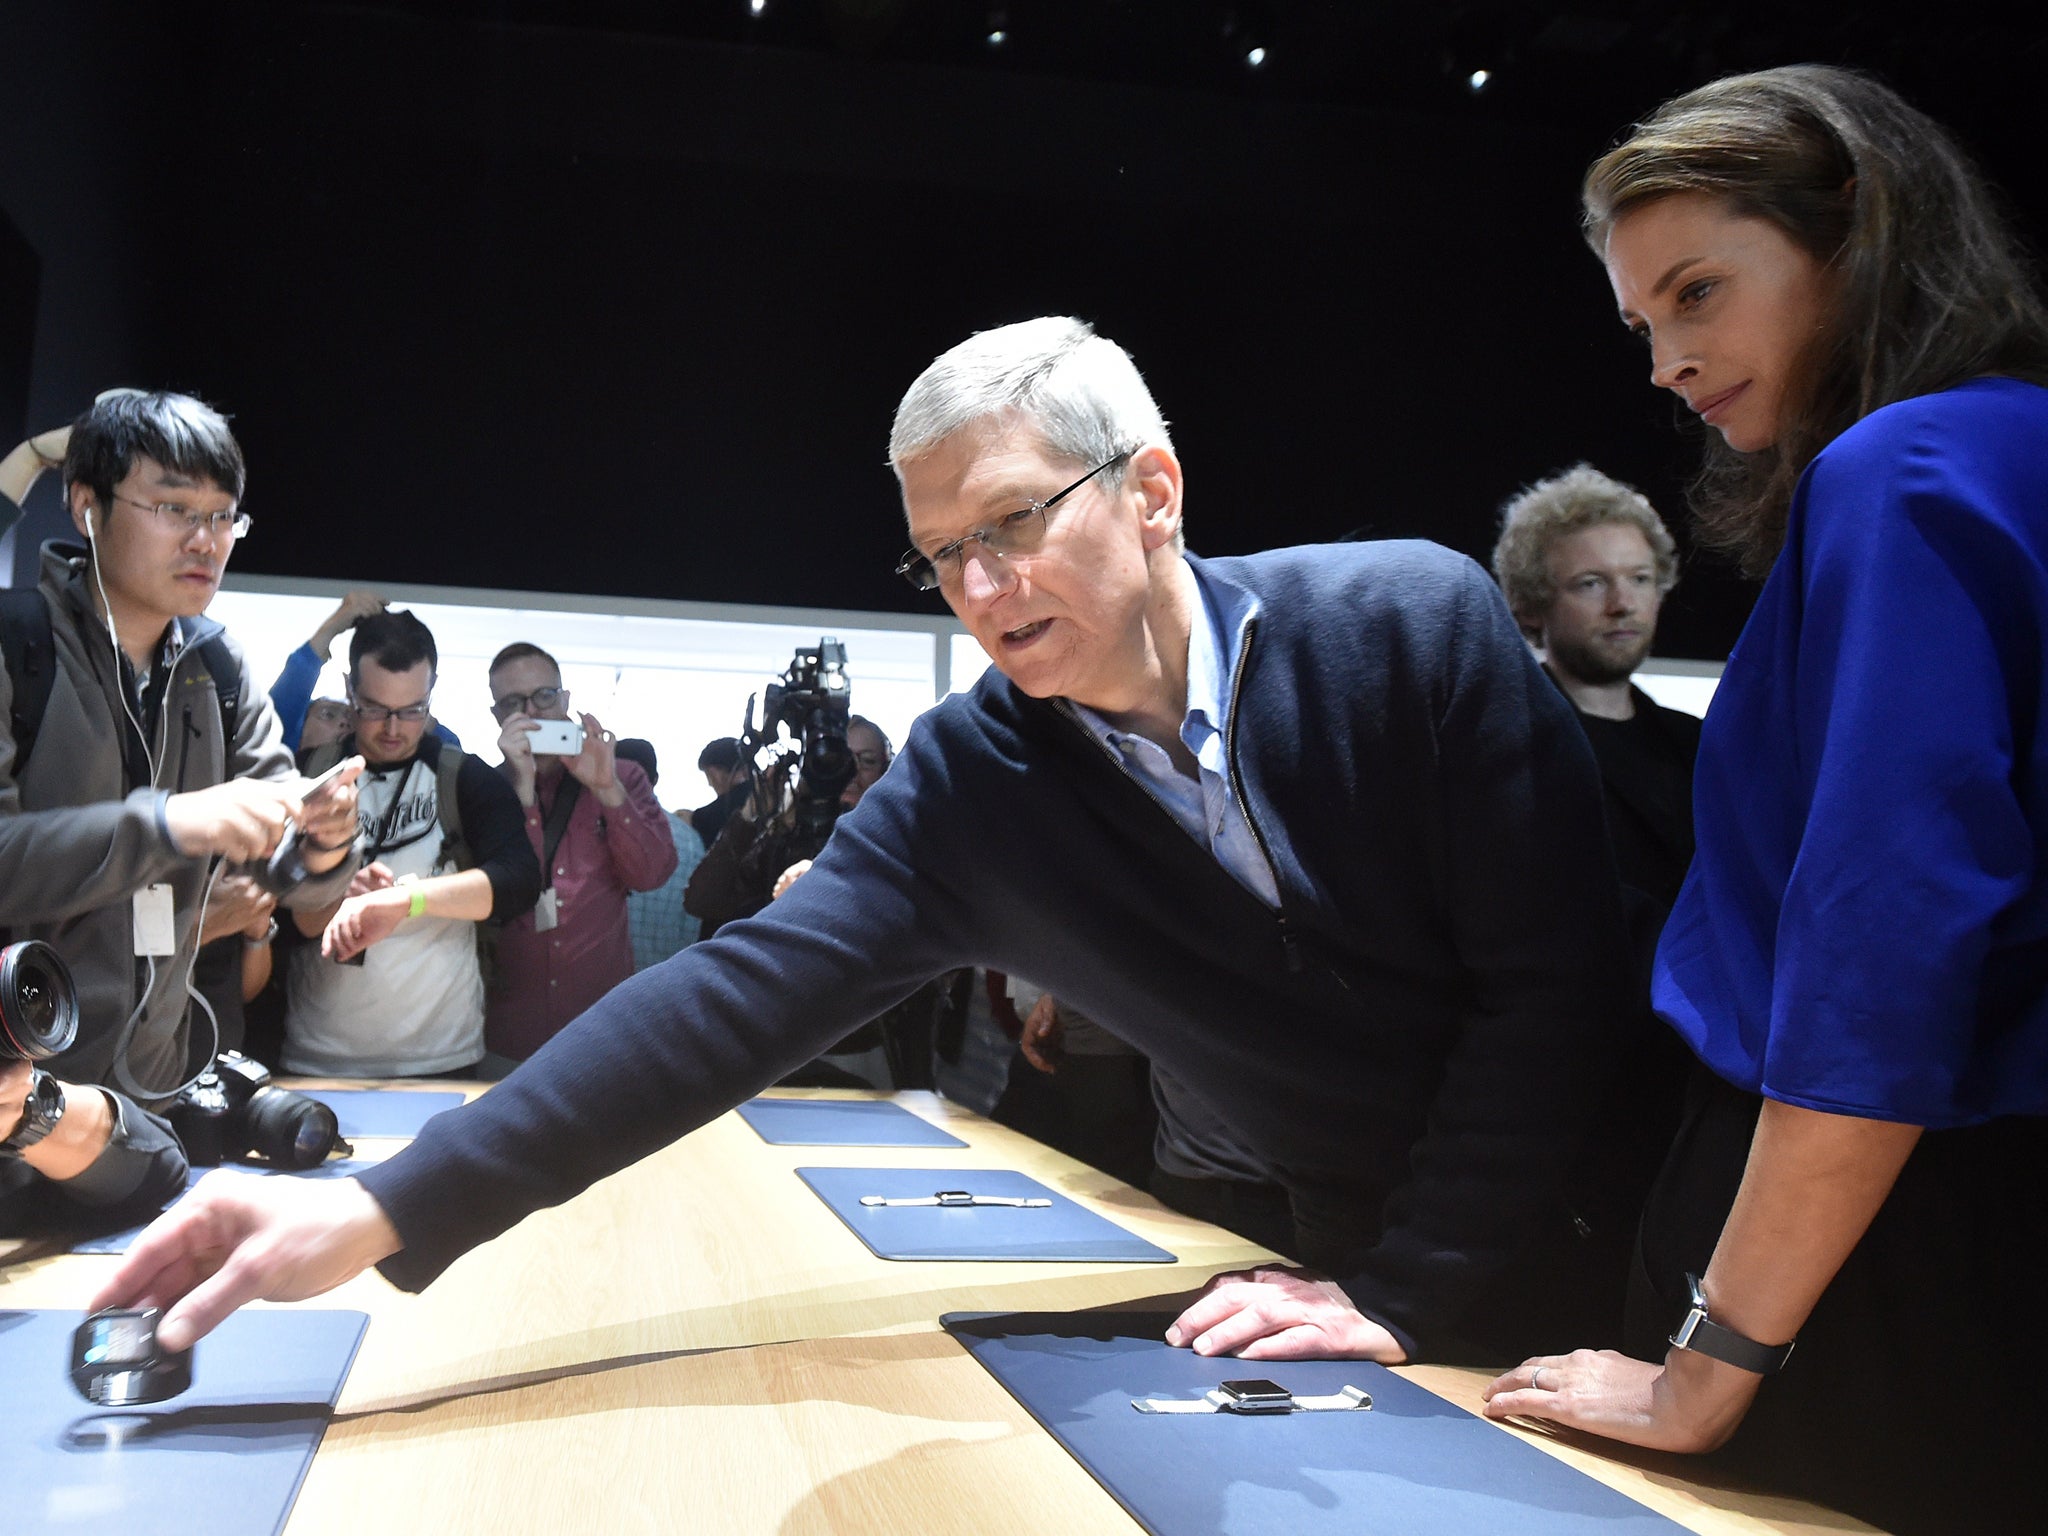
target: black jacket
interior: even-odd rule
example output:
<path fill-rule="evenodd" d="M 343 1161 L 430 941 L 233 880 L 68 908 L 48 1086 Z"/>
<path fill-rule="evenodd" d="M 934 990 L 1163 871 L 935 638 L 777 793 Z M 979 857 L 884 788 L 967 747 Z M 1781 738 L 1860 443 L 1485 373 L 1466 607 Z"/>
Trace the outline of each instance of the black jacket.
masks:
<path fill-rule="evenodd" d="M 920 720 L 897 763 L 840 822 L 814 867 L 781 901 L 622 984 L 483 1100 L 432 1121 L 410 1148 L 362 1176 L 407 1243 L 383 1268 L 398 1285 L 422 1287 L 466 1249 L 729 1109 L 945 969 L 972 964 L 1031 979 L 1158 1059 L 1289 1179 L 1362 1192 L 1383 1214 L 1376 1244 L 1356 1272 L 1338 1276 L 1355 1302 L 1420 1353 L 1426 1334 L 1449 1327 L 1547 1209 L 1617 1015 L 1621 916 L 1591 756 L 1569 708 L 1534 663 L 1490 580 L 1470 561 L 1428 543 L 1351 544 L 1191 563 L 1201 586 L 1235 584 L 1262 605 L 1231 684 L 1230 762 L 1279 882 L 1278 914 L 1247 892 L 1087 735 L 1061 701 L 1032 701 L 994 671 Z"/>

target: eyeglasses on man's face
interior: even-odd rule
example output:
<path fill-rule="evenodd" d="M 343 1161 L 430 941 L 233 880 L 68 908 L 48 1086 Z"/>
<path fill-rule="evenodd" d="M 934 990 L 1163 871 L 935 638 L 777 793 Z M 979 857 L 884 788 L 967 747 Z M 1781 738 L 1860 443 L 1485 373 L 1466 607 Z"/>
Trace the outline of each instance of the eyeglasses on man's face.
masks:
<path fill-rule="evenodd" d="M 533 718 L 566 703 L 568 692 L 565 688 L 550 686 L 538 688 L 527 693 L 511 693 L 494 700 L 491 709 L 493 716 L 502 724 L 516 714 L 524 713 Z"/>
<path fill-rule="evenodd" d="M 395 708 L 368 702 L 357 702 L 352 706 L 358 722 L 363 725 L 377 725 L 392 717 L 406 724 L 415 724 L 424 721 L 430 713 L 430 702 L 424 700 L 414 704 Z"/>
<path fill-rule="evenodd" d="M 928 554 L 915 548 L 906 551 L 894 569 L 918 591 L 955 587 L 961 578 L 967 546 L 977 543 L 997 557 L 1030 552 L 1044 539 L 1048 511 L 1106 470 L 1131 458 L 1130 449 L 1109 458 L 1054 495 L 1032 503 L 944 545 Z"/>
<path fill-rule="evenodd" d="M 252 525 L 251 515 L 237 509 L 208 511 L 172 501 L 149 503 L 114 492 L 113 499 L 152 513 L 163 528 L 176 533 L 184 540 L 203 530 L 211 540 L 227 539 L 235 542 L 246 536 Z"/>

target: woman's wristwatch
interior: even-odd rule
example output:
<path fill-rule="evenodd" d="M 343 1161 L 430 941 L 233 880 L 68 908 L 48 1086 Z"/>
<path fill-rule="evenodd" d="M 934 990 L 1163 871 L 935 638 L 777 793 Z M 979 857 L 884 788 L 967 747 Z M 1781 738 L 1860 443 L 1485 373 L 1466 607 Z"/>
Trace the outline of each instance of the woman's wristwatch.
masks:
<path fill-rule="evenodd" d="M 259 937 L 254 938 L 244 935 L 243 940 L 245 947 L 252 949 L 266 947 L 273 943 L 279 933 L 279 924 L 274 915 L 269 921 L 266 931 Z"/>
<path fill-rule="evenodd" d="M 1761 1376 L 1769 1376 L 1782 1369 L 1793 1352 L 1797 1340 L 1774 1346 L 1762 1344 L 1711 1320 L 1699 1277 L 1687 1272 L 1686 1278 L 1690 1299 L 1690 1308 L 1669 1340 L 1674 1347 L 1694 1352 Z"/>

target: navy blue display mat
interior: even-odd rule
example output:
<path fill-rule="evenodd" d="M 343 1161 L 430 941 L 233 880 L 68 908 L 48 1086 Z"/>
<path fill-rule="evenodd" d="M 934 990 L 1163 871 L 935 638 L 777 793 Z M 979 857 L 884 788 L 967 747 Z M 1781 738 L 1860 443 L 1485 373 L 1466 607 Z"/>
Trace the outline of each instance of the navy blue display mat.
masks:
<path fill-rule="evenodd" d="M 359 1137 L 413 1137 L 435 1115 L 460 1106 L 465 1101 L 462 1092 L 445 1091 L 353 1090 L 302 1090 L 335 1111 L 342 1137 L 352 1140 Z"/>
<path fill-rule="evenodd" d="M 283 1529 L 369 1320 L 353 1311 L 243 1311 L 230 1317 L 195 1348 L 193 1388 L 164 1403 L 120 1410 L 96 1407 L 77 1394 L 68 1377 L 71 1340 L 82 1313 L 0 1310 L 0 1428 L 10 1531 L 56 1536 L 268 1536 Z"/>
<path fill-rule="evenodd" d="M 738 1106 L 737 1112 L 766 1142 L 777 1145 L 805 1145 L 963 1147 L 968 1143 L 891 1102 L 776 1099 L 756 1098 Z"/>
<path fill-rule="evenodd" d="M 941 1323 L 1153 1536 L 1268 1536 L 1432 1536 L 1495 1531 L 1531 1536 L 1679 1536 L 1685 1528 L 1378 1365 L 1351 1361 L 1247 1362 L 1197 1355 L 1163 1343 L 1171 1314 L 950 1314 Z M 1143 1414 L 1131 1407 L 1134 1397 L 1197 1398 L 1228 1378 L 1269 1377 L 1297 1394 L 1330 1395 L 1351 1384 L 1372 1395 L 1373 1409 L 1266 1416 Z"/>
<path fill-rule="evenodd" d="M 350 1177 L 374 1165 L 365 1161 L 344 1159 L 327 1162 L 311 1170 L 298 1171 L 273 1169 L 257 1165 L 232 1164 L 226 1165 L 233 1171 L 272 1177 L 322 1179 Z M 147 1222 L 109 1232 L 92 1232 L 69 1241 L 67 1245 L 71 1252 L 80 1254 L 111 1255 L 124 1253 L 147 1224 Z M 206 1174 L 215 1170 L 209 1168 L 194 1168 L 189 1171 L 186 1184 L 187 1191 Z"/>
<path fill-rule="evenodd" d="M 1019 1172 L 1004 1170 L 833 1168 L 800 1168 L 795 1171 L 876 1256 L 891 1260 L 1172 1263 L 1175 1256 Z M 924 1197 L 946 1190 L 1007 1197 L 1050 1198 L 1050 1208 L 976 1207 L 872 1207 L 860 1205 L 861 1196 Z"/>

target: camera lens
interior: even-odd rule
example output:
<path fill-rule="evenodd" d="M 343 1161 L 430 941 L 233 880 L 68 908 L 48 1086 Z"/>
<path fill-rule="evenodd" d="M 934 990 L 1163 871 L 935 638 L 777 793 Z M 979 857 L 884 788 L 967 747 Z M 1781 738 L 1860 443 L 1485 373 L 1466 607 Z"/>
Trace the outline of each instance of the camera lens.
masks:
<path fill-rule="evenodd" d="M 0 1056 L 39 1062 L 59 1054 L 73 1045 L 79 1027 L 79 1011 L 72 979 L 59 953 L 42 941 L 31 940 L 8 946 L 0 954 Z"/>
<path fill-rule="evenodd" d="M 245 1136 L 251 1151 L 275 1166 L 302 1170 L 320 1166 L 339 1141 L 338 1121 L 330 1107 L 301 1093 L 275 1088 L 260 1089 L 246 1108 Z"/>

